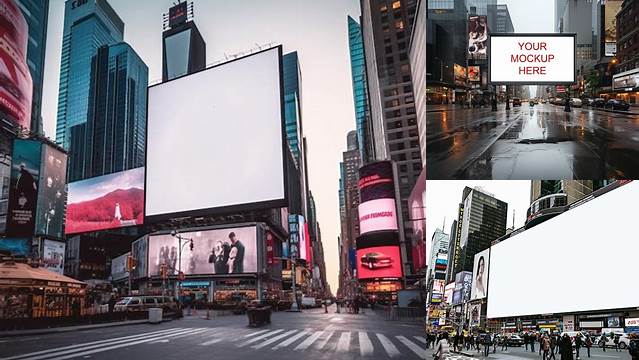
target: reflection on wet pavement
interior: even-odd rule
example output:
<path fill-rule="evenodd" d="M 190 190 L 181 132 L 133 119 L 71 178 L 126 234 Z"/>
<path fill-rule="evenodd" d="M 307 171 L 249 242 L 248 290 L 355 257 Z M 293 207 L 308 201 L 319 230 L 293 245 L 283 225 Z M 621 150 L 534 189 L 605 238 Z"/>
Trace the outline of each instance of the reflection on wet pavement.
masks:
<path fill-rule="evenodd" d="M 575 179 L 634 178 L 639 176 L 639 116 L 595 111 L 588 108 L 577 109 L 565 114 L 562 107 L 546 104 L 533 107 L 516 108 L 507 113 L 502 107 L 496 112 L 469 109 L 427 115 L 428 142 L 427 149 L 427 172 L 429 179 L 463 178 L 468 179 Z"/>

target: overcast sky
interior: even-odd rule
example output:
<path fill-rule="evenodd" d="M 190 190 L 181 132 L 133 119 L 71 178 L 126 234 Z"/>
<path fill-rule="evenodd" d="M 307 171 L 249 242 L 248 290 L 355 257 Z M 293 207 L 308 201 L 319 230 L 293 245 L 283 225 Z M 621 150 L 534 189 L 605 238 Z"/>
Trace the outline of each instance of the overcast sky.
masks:
<path fill-rule="evenodd" d="M 508 212 L 507 227 L 511 227 L 513 223 L 513 210 L 515 210 L 515 229 L 520 228 L 524 225 L 527 209 L 530 204 L 530 195 L 531 181 L 521 180 L 477 181 L 444 181 L 428 180 L 426 187 L 426 212 L 427 257 L 429 257 L 431 246 L 430 242 L 433 234 L 437 228 L 441 229 L 445 219 L 444 232 L 449 235 L 452 222 L 457 219 L 458 207 L 462 199 L 463 189 L 467 186 L 472 188 L 480 187 L 485 191 L 508 204 Z"/>
<path fill-rule="evenodd" d="M 337 238 L 340 229 L 338 195 L 339 163 L 346 146 L 346 133 L 355 128 L 348 43 L 347 15 L 359 19 L 359 0 L 244 0 L 240 1 L 212 0 L 193 0 L 196 23 L 207 45 L 207 63 L 211 63 L 232 54 L 255 48 L 257 44 L 282 43 L 285 52 L 298 51 L 302 74 L 303 127 L 308 143 L 309 183 L 317 204 L 318 219 L 321 225 L 328 278 L 332 291 L 336 293 L 338 265 Z M 125 24 L 124 40 L 130 44 L 149 67 L 149 82 L 161 80 L 161 50 L 162 16 L 172 4 L 173 0 L 108 0 Z M 50 9 L 44 84 L 43 115 L 45 134 L 55 139 L 55 131 L 64 9 L 64 0 L 50 0 Z"/>

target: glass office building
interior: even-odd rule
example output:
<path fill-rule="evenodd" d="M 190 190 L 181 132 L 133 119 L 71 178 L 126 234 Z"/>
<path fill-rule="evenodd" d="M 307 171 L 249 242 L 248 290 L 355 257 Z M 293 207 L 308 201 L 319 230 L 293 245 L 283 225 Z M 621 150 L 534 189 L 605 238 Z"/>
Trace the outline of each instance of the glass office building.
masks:
<path fill-rule="evenodd" d="M 33 83 L 32 107 L 31 122 L 31 131 L 40 135 L 43 131 L 41 112 L 42 104 L 42 94 L 44 71 L 48 18 L 49 0 L 19 0 L 17 3 L 21 10 L 29 28 L 29 38 L 27 52 L 27 62 L 31 75 Z"/>
<path fill-rule="evenodd" d="M 66 1 L 65 6 L 65 12 L 60 72 L 60 78 L 56 133 L 56 142 L 68 150 L 70 146 L 71 134 L 71 128 L 87 121 L 89 103 L 92 61 L 99 47 L 123 42 L 124 24 L 106 0 L 89 0 L 87 1 Z M 70 163 L 74 162 L 73 157 L 77 154 L 70 154 Z"/>
<path fill-rule="evenodd" d="M 364 163 L 373 160 L 368 157 L 372 151 L 368 151 L 368 145 L 366 141 L 370 137 L 368 134 L 368 118 L 369 114 L 368 107 L 368 99 L 366 77 L 366 68 L 361 27 L 359 23 L 349 16 L 348 17 L 349 45 L 349 49 L 352 79 L 353 95 L 355 111 L 357 138 L 360 152 L 360 157 Z"/>
<path fill-rule="evenodd" d="M 147 106 L 148 68 L 134 50 L 125 42 L 114 45 L 100 47 L 93 58 L 91 75 L 88 113 L 86 122 L 72 126 L 70 131 L 72 160 L 69 167 L 69 176 L 71 181 L 130 169 L 144 165 L 145 137 Z"/>
<path fill-rule="evenodd" d="M 283 71 L 284 93 L 285 120 L 286 134 L 288 143 L 296 162 L 299 167 L 300 161 L 300 140 L 302 131 L 301 127 L 302 122 L 301 115 L 301 75 L 298 56 L 297 52 L 292 52 L 283 56 Z"/>

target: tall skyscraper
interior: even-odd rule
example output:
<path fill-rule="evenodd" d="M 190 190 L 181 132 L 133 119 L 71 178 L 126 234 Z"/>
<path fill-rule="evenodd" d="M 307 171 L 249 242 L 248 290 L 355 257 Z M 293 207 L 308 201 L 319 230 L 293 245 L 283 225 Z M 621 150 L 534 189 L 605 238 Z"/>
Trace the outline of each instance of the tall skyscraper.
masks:
<path fill-rule="evenodd" d="M 466 187 L 463 192 L 462 201 L 463 212 L 461 218 L 461 227 L 458 223 L 458 232 L 456 235 L 459 239 L 459 244 L 455 245 L 453 257 L 457 256 L 457 260 L 453 265 L 453 274 L 463 271 L 472 271 L 473 267 L 474 255 L 490 247 L 492 241 L 497 239 L 505 234 L 506 230 L 507 212 L 508 204 L 500 200 L 478 188 L 472 188 Z"/>
<path fill-rule="evenodd" d="M 162 79 L 165 81 L 201 70 L 206 67 L 206 44 L 193 20 L 193 3 L 179 2 L 169 9 L 169 13 L 164 15 L 165 20 L 164 25 L 164 30 L 162 34 L 163 58 L 163 66 Z"/>
<path fill-rule="evenodd" d="M 359 235 L 359 219 L 358 215 L 359 197 L 359 190 L 358 183 L 359 177 L 358 172 L 361 162 L 359 149 L 357 141 L 357 135 L 356 131 L 350 131 L 347 135 L 347 149 L 343 154 L 343 159 L 342 164 L 344 171 L 344 177 L 342 180 L 344 184 L 344 217 L 345 223 L 344 227 L 345 231 L 342 235 L 342 240 L 346 247 L 351 248 L 355 246 L 355 240 Z"/>
<path fill-rule="evenodd" d="M 71 143 L 69 151 L 73 154 L 69 166 L 69 180 L 73 181 L 144 166 L 145 137 L 147 106 L 148 68 L 134 50 L 125 42 L 114 45 L 101 47 L 93 57 L 90 87 L 89 107 L 86 122 L 71 127 L 70 132 Z"/>
<path fill-rule="evenodd" d="M 514 32 L 514 26 L 512 22 L 508 8 L 506 4 L 488 5 L 488 14 L 489 28 L 492 33 L 510 33 Z"/>
<path fill-rule="evenodd" d="M 454 220 L 451 226 L 450 234 L 449 238 L 448 257 L 448 264 L 446 274 L 446 282 L 447 284 L 454 281 L 455 277 L 453 265 L 454 265 L 454 261 L 456 242 L 457 236 L 458 220 Z"/>
<path fill-rule="evenodd" d="M 418 0 L 417 11 L 413 24 L 413 28 L 410 41 L 410 60 L 414 92 L 417 123 L 421 153 L 422 165 L 425 172 L 426 165 L 426 98 L 427 89 L 426 78 L 427 74 L 426 67 L 426 0 Z"/>
<path fill-rule="evenodd" d="M 359 23 L 348 15 L 349 45 L 349 50 L 350 58 L 353 93 L 355 112 L 357 139 L 359 145 L 360 157 L 363 163 L 367 163 L 371 158 L 368 157 L 373 151 L 369 142 L 373 140 L 370 136 L 370 116 L 367 85 L 366 80 L 366 66 L 365 61 L 361 27 Z"/>
<path fill-rule="evenodd" d="M 391 159 L 397 164 L 398 174 L 398 184 L 402 207 L 404 233 L 409 235 L 412 231 L 407 199 L 422 170 L 422 166 L 409 55 L 409 43 L 411 36 L 411 30 L 416 11 L 417 0 L 361 0 L 362 18 L 362 31 L 367 71 L 367 80 L 371 102 L 371 120 L 373 133 L 371 137 L 375 139 L 375 159 Z M 407 260 L 413 259 L 408 247 Z M 378 146 L 381 141 L 383 148 Z"/>
<path fill-rule="evenodd" d="M 301 103 L 301 74 L 298 56 L 297 52 L 292 52 L 284 55 L 282 59 L 283 65 L 284 101 L 286 134 L 288 143 L 298 165 L 300 161 L 300 141 L 302 134 Z"/>
<path fill-rule="evenodd" d="M 118 43 L 123 41 L 124 24 L 106 0 L 87 0 L 85 1 L 66 1 L 60 71 L 60 77 L 56 133 L 56 142 L 68 150 L 70 146 L 70 131 L 72 127 L 86 122 L 88 113 L 91 77 L 92 61 L 99 47 Z M 73 153 L 69 162 L 73 162 Z"/>
<path fill-rule="evenodd" d="M 46 46 L 46 38 L 48 22 L 49 0 L 18 0 L 17 3 L 21 10 L 28 25 L 29 31 L 29 37 L 27 53 L 27 63 L 31 74 L 33 85 L 31 116 L 31 132 L 38 134 L 43 134 L 43 129 L 41 112 L 42 104 L 42 95 Z"/>
<path fill-rule="evenodd" d="M 432 276 L 434 275 L 435 267 L 435 262 L 437 258 L 438 253 L 443 252 L 447 252 L 449 245 L 449 234 L 446 234 L 443 230 L 438 228 L 434 232 L 431 240 L 432 242 L 431 253 L 429 254 L 428 273 Z"/>
<path fill-rule="evenodd" d="M 598 51 L 593 51 L 594 46 L 593 35 L 593 7 L 591 1 L 576 1 L 556 0 L 555 7 L 558 12 L 556 16 L 558 16 L 556 25 L 555 32 L 568 33 L 576 33 L 576 62 L 575 67 L 578 71 L 578 75 L 581 75 L 582 66 L 594 59 Z"/>

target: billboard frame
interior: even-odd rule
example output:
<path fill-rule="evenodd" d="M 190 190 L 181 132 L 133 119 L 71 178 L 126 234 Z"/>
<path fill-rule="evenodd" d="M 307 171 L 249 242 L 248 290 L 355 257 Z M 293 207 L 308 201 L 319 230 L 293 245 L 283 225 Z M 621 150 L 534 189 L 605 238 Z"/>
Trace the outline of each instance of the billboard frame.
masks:
<path fill-rule="evenodd" d="M 147 111 L 145 122 L 145 170 L 144 183 L 145 187 L 144 196 L 144 224 L 152 224 L 178 218 L 204 216 L 224 215 L 241 212 L 248 211 L 287 207 L 289 195 L 289 180 L 287 176 L 287 157 L 288 145 L 286 133 L 285 104 L 284 98 L 283 55 L 283 46 L 282 44 L 258 51 L 221 63 L 196 71 L 179 76 L 147 87 L 147 106 L 149 105 L 149 89 L 193 75 L 219 67 L 224 65 L 269 51 L 277 48 L 278 56 L 279 86 L 280 94 L 281 150 L 282 157 L 284 188 L 284 198 L 240 204 L 229 205 L 188 210 L 148 216 L 146 207 L 147 201 L 148 152 L 149 112 Z"/>
<path fill-rule="evenodd" d="M 488 83 L 491 85 L 560 85 L 575 84 L 577 81 L 576 56 L 576 33 L 494 33 L 496 34 L 489 33 L 488 38 L 487 60 L 488 64 Z M 495 37 L 534 37 L 573 37 L 573 72 L 572 74 L 573 82 L 557 82 L 551 81 L 529 82 L 512 81 L 504 82 L 492 82 L 492 71 L 491 67 L 492 47 L 492 38 Z"/>

